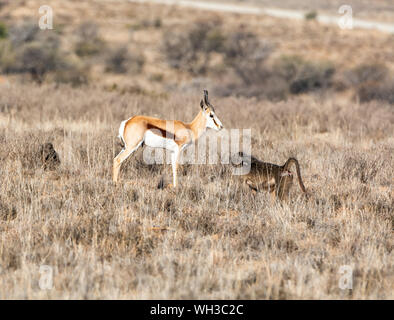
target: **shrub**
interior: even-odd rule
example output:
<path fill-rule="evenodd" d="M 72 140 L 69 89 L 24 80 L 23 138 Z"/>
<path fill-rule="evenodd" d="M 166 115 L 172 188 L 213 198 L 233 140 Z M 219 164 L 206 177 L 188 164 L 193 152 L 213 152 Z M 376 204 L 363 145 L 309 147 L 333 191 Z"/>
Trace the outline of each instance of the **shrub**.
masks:
<path fill-rule="evenodd" d="M 57 52 L 43 48 L 37 43 L 32 43 L 24 46 L 20 53 L 20 65 L 19 72 L 29 72 L 34 80 L 38 82 L 42 82 L 44 75 L 49 71 L 55 70 L 56 64 L 56 58 Z"/>
<path fill-rule="evenodd" d="M 78 56 L 83 57 L 99 54 L 100 50 L 101 45 L 97 45 L 97 43 L 93 42 L 94 41 L 88 42 L 81 41 L 77 43 L 75 47 L 75 52 Z"/>
<path fill-rule="evenodd" d="M 4 23 L 0 22 L 0 39 L 4 39 L 7 38 L 8 35 L 7 28 Z"/>
<path fill-rule="evenodd" d="M 227 62 L 233 69 L 242 81 L 241 85 L 237 85 L 231 84 L 233 88 L 228 90 L 227 94 L 235 94 L 249 97 L 266 98 L 270 100 L 285 100 L 289 94 L 298 94 L 331 87 L 331 79 L 335 71 L 330 62 L 309 62 L 297 56 L 284 56 L 278 59 L 268 66 L 265 62 L 270 53 L 272 48 L 269 44 L 257 41 L 254 35 L 243 36 L 235 35 L 233 36 L 242 39 L 234 41 L 234 49 L 227 49 L 226 53 L 227 57 Z"/>
<path fill-rule="evenodd" d="M 101 38 L 99 34 L 99 27 L 95 23 L 91 22 L 85 22 L 80 25 L 77 29 L 76 33 L 78 38 L 78 40 L 75 45 L 75 51 L 78 56 L 83 57 L 89 56 L 97 54 L 105 48 L 105 42 Z"/>
<path fill-rule="evenodd" d="M 11 27 L 9 39 L 0 43 L 0 66 L 2 72 L 13 73 L 29 73 L 34 81 L 41 83 L 43 82 L 48 73 L 53 73 L 55 82 L 70 83 L 74 86 L 87 83 L 88 79 L 88 73 L 86 68 L 76 62 L 69 59 L 65 53 L 59 49 L 60 45 L 60 37 L 58 33 L 45 31 L 40 31 L 36 25 L 29 22 Z"/>
<path fill-rule="evenodd" d="M 319 89 L 325 89 L 331 86 L 331 79 L 335 72 L 335 69 L 330 62 L 309 62 L 298 56 L 282 56 L 274 65 L 274 70 L 284 79 L 288 82 L 290 93 L 296 94 L 308 92 Z"/>
<path fill-rule="evenodd" d="M 140 54 L 131 54 L 126 47 L 120 47 L 110 52 L 105 62 L 106 64 L 106 71 L 116 73 L 125 73 L 131 70 L 133 73 L 137 73 L 141 71 L 143 66 L 145 62 L 144 56 Z"/>
<path fill-rule="evenodd" d="M 75 87 L 89 83 L 89 68 L 81 64 L 76 61 L 73 61 L 68 59 L 57 65 L 54 76 L 54 81 L 57 83 L 64 83 L 71 84 L 71 86 Z"/>
<path fill-rule="evenodd" d="M 384 81 L 388 75 L 388 70 L 386 66 L 382 64 L 378 63 L 372 64 L 363 64 L 356 67 L 350 70 L 345 72 L 344 77 L 347 85 L 352 86 L 358 86 L 367 83 Z"/>
<path fill-rule="evenodd" d="M 155 18 L 153 22 L 153 26 L 156 28 L 160 28 L 162 26 L 162 22 L 161 18 L 157 17 L 158 18 Z"/>
<path fill-rule="evenodd" d="M 134 31 L 141 30 L 153 27 L 154 28 L 161 28 L 162 24 L 162 22 L 161 18 L 158 17 L 152 20 L 150 19 L 145 19 L 139 20 L 136 22 L 132 24 L 129 24 L 128 27 L 132 29 Z"/>
<path fill-rule="evenodd" d="M 195 25 L 185 32 L 167 33 L 164 38 L 162 47 L 168 63 L 171 67 L 184 70 L 197 75 L 206 73 L 211 52 L 220 52 L 223 46 L 224 38 L 218 25 L 218 22 L 214 21 L 207 22 L 201 21 L 195 24 Z"/>
<path fill-rule="evenodd" d="M 305 20 L 314 20 L 316 19 L 318 14 L 317 13 L 315 10 L 311 10 L 313 11 L 310 11 L 306 13 L 305 14 L 304 16 Z"/>
<path fill-rule="evenodd" d="M 35 40 L 40 30 L 36 22 L 31 21 L 27 21 L 23 23 L 11 26 L 9 32 L 9 38 L 12 44 L 15 48 L 19 47 L 28 42 L 31 42 Z"/>
<path fill-rule="evenodd" d="M 0 42 L 0 68 L 1 72 L 6 73 L 12 72 L 13 71 L 16 64 L 16 58 L 14 50 L 13 50 L 11 42 L 7 40 L 5 40 Z"/>
<path fill-rule="evenodd" d="M 36 33 L 32 39 L 29 35 L 28 41 L 15 48 L 16 62 L 14 66 L 14 71 L 22 73 L 29 73 L 35 81 L 41 83 L 48 72 L 54 71 L 59 63 L 63 59 L 63 55 L 59 50 L 60 41 L 59 36 L 55 33 L 42 31 L 44 32 Z"/>
<path fill-rule="evenodd" d="M 127 72 L 127 68 L 128 52 L 126 47 L 122 47 L 110 53 L 106 60 L 106 71 L 108 71 L 116 73 L 123 73 Z"/>
<path fill-rule="evenodd" d="M 28 21 L 24 23 L 12 26 L 9 32 L 9 40 L 2 43 L 1 49 L 2 57 L 1 62 L 2 70 L 5 72 L 29 72 L 37 79 L 41 78 L 46 72 L 54 69 L 56 62 L 55 62 L 60 41 L 58 35 L 51 32 L 39 31 L 37 24 Z"/>
<path fill-rule="evenodd" d="M 271 44 L 259 40 L 254 33 L 241 31 L 231 35 L 226 40 L 224 50 L 225 60 L 226 64 L 231 67 L 242 80 L 245 85 L 258 84 L 265 80 L 268 72 L 263 64 L 272 52 L 272 48 Z"/>
<path fill-rule="evenodd" d="M 372 64 L 363 64 L 345 72 L 344 77 L 345 86 L 355 88 L 355 94 L 360 102 L 367 102 L 373 100 L 379 100 L 386 101 L 390 103 L 394 103 L 394 78 L 390 73 L 388 69 L 385 65 L 378 63 L 374 63 Z"/>
<path fill-rule="evenodd" d="M 394 105 L 394 80 L 392 77 L 391 79 L 381 83 L 366 83 L 359 86 L 356 93 L 358 98 L 360 102 L 368 102 L 372 100 L 378 100 L 387 102 Z"/>

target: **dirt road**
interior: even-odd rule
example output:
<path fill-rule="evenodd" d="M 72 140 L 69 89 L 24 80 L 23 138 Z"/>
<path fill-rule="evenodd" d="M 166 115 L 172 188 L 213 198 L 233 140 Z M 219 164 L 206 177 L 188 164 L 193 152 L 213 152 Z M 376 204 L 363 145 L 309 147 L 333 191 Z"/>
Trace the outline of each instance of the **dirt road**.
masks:
<path fill-rule="evenodd" d="M 229 12 L 243 14 L 256 14 L 267 15 L 280 18 L 296 19 L 298 20 L 305 19 L 305 11 L 289 10 L 273 8 L 266 8 L 240 4 L 222 3 L 186 0 L 126 0 L 130 2 L 141 3 L 153 3 L 169 5 L 174 5 L 212 11 Z M 375 29 L 383 32 L 394 33 L 394 24 L 384 23 L 374 21 L 370 21 L 353 18 L 353 28 L 370 29 Z M 338 16 L 318 15 L 316 19 L 321 23 L 328 24 L 335 24 L 339 26 L 339 21 L 342 16 L 338 12 Z"/>

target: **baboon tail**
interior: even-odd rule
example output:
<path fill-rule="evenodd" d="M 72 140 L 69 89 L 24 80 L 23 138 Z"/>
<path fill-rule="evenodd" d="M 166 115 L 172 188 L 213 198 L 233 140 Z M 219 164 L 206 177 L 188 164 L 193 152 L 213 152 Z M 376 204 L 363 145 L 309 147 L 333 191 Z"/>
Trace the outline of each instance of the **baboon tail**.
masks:
<path fill-rule="evenodd" d="M 295 158 L 289 158 L 283 166 L 284 170 L 288 170 L 289 167 L 294 163 L 296 167 L 297 174 L 299 185 L 302 191 L 305 193 L 307 192 L 305 187 L 302 181 L 300 169 L 298 160 Z"/>

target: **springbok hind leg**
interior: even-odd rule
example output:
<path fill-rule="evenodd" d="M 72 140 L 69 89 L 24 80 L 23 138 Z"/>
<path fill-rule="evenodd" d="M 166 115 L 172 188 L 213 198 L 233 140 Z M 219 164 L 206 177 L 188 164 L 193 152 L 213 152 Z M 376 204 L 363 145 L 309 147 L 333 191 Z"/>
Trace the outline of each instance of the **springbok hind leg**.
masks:
<path fill-rule="evenodd" d="M 143 140 L 142 140 L 135 146 L 131 147 L 127 147 L 124 149 L 114 158 L 113 163 L 113 182 L 115 183 L 117 182 L 121 164 L 124 161 L 133 153 L 138 149 L 141 144 L 142 144 Z"/>

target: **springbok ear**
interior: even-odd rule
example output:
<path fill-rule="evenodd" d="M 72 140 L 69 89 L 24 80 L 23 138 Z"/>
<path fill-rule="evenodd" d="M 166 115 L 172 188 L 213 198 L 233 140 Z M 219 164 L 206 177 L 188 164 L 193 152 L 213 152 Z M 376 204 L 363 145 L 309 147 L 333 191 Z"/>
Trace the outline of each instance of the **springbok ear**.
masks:
<path fill-rule="evenodd" d="M 204 109 L 204 103 L 202 99 L 200 102 L 200 105 L 201 109 Z"/>

